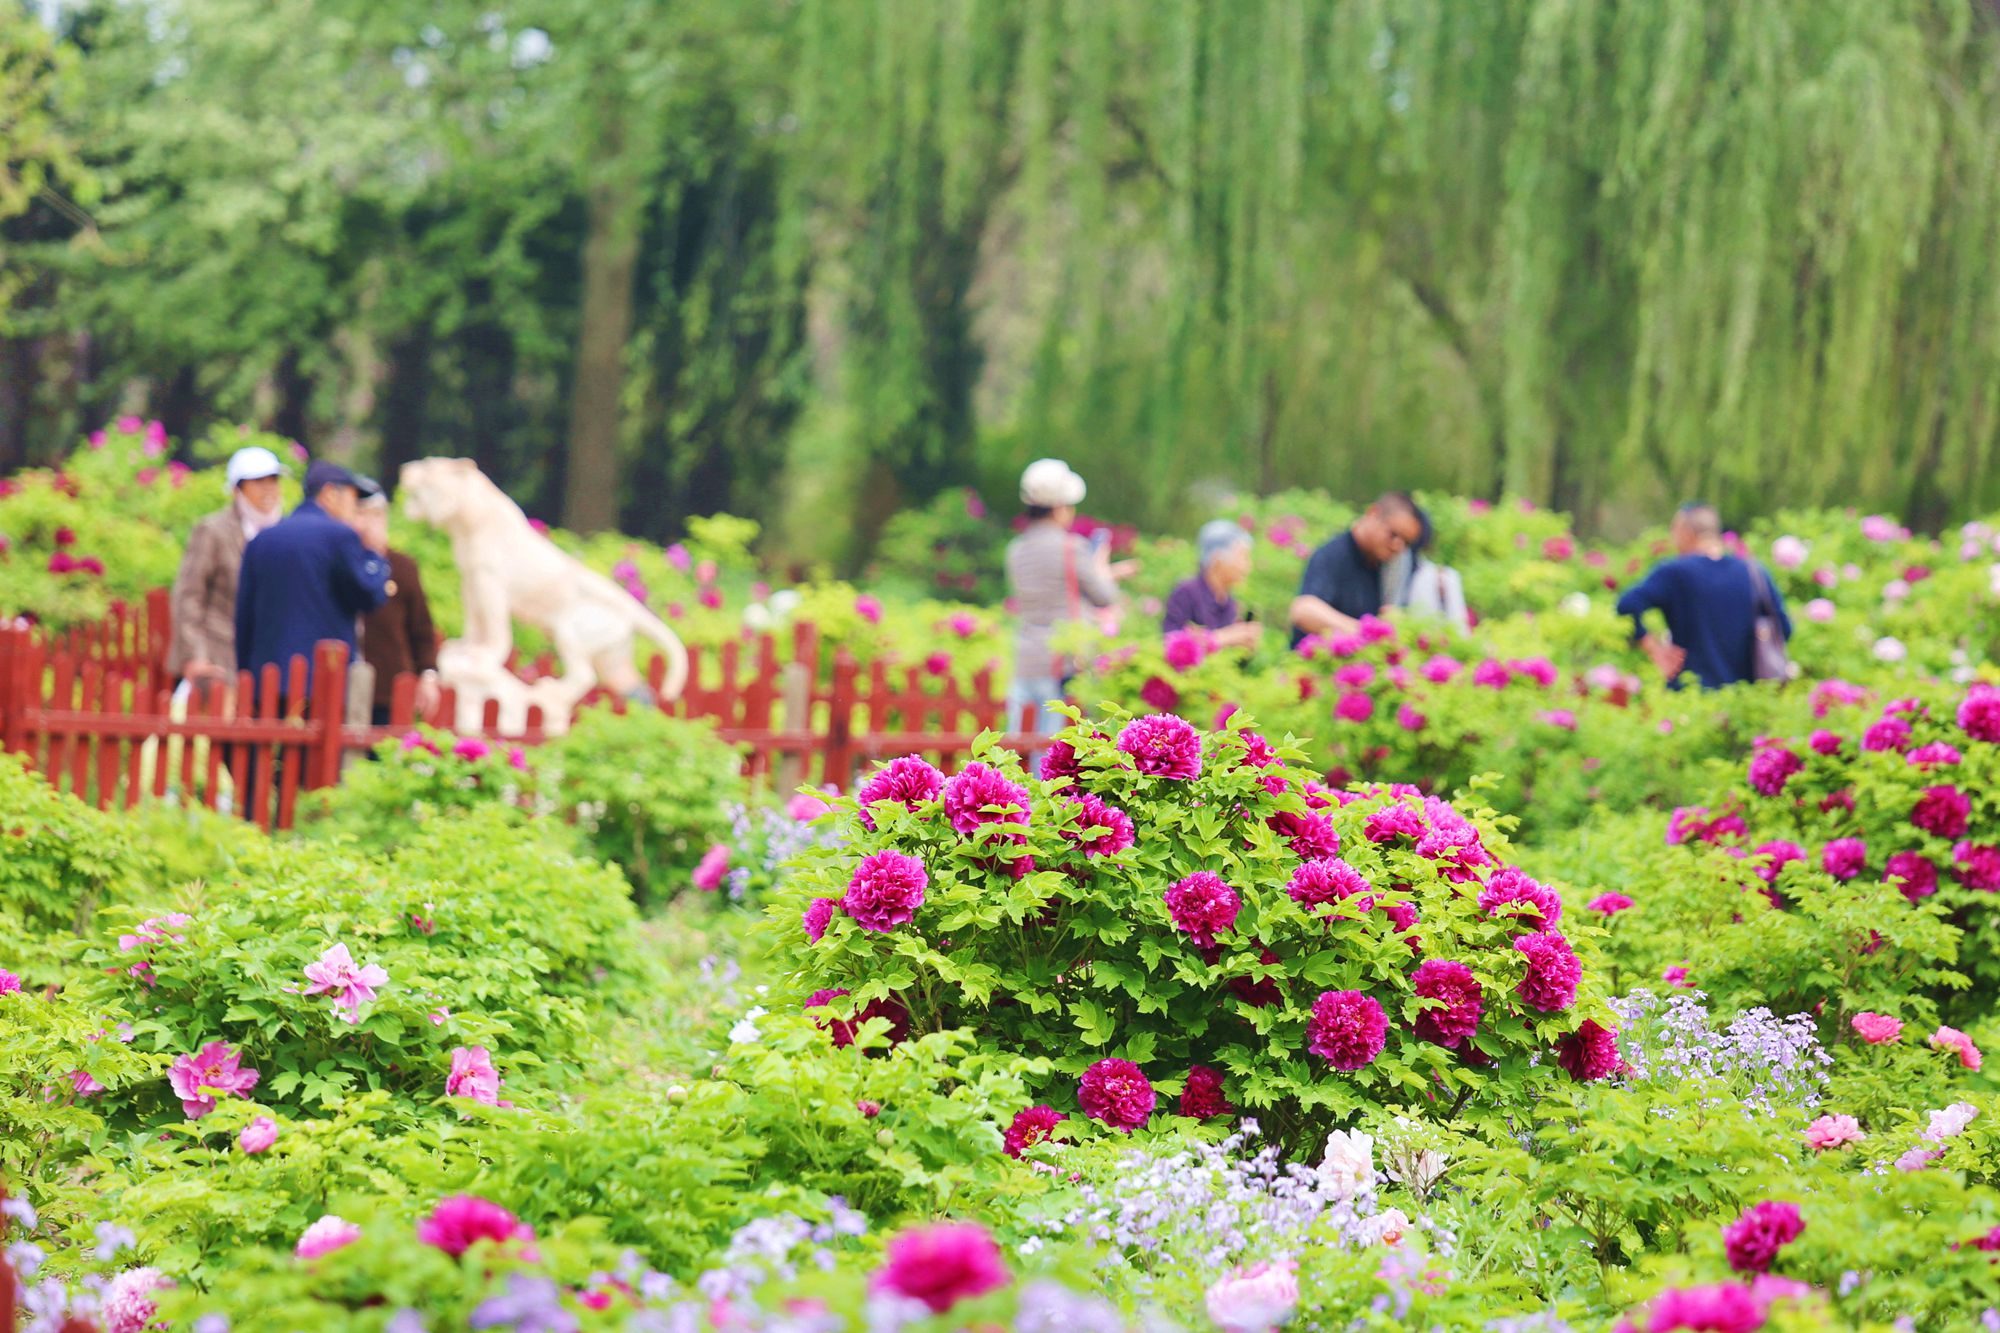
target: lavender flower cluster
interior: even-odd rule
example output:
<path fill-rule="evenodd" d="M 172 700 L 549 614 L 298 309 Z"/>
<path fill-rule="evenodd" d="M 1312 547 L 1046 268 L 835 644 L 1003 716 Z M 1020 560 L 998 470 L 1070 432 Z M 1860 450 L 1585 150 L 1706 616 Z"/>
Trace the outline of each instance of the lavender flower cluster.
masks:
<path fill-rule="evenodd" d="M 723 878 L 729 900 L 741 902 L 758 882 L 767 886 L 776 881 L 783 866 L 791 859 L 814 847 L 835 845 L 843 838 L 836 825 L 797 819 L 784 810 L 766 805 L 731 804 L 725 810 L 731 826 L 731 843 L 741 854 Z"/>
<path fill-rule="evenodd" d="M 1743 1011 L 1718 1032 L 1700 990 L 1678 994 L 1665 1001 L 1643 987 L 1610 1001 L 1621 1020 L 1620 1049 L 1632 1077 L 1657 1082 L 1701 1081 L 1718 1084 L 1750 1112 L 1769 1114 L 1779 1105 L 1810 1109 L 1817 1106 L 1825 1089 L 1833 1057 L 1820 1047 L 1813 1017 L 1802 1012 L 1779 1019 L 1763 1006 Z M 1720 1096 L 1705 1104 L 1717 1104 L 1729 1098 Z M 1671 1114 L 1671 1108 L 1657 1108 L 1660 1114 Z"/>

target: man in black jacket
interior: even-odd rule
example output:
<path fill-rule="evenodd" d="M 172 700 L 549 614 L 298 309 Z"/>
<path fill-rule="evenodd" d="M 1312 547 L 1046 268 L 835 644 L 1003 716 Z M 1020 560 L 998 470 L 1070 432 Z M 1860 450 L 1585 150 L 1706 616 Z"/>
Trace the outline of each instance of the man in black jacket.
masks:
<path fill-rule="evenodd" d="M 237 654 L 242 667 L 256 673 L 269 663 L 279 667 L 281 688 L 292 657 L 303 656 L 310 666 L 316 644 L 326 639 L 342 642 L 354 654 L 358 617 L 382 605 L 389 593 L 388 561 L 365 547 L 355 526 L 362 494 L 380 490 L 337 464 L 320 460 L 307 469 L 304 501 L 290 515 L 252 539 L 245 548 L 238 582 L 235 622 Z"/>

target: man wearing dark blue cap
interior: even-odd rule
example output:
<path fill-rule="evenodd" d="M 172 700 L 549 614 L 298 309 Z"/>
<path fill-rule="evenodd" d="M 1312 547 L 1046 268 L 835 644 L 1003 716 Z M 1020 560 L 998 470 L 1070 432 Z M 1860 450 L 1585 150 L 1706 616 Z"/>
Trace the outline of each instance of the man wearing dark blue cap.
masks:
<path fill-rule="evenodd" d="M 379 485 L 325 460 L 313 462 L 304 479 L 305 499 L 290 515 L 253 538 L 244 549 L 235 612 L 237 654 L 242 667 L 258 674 L 267 663 L 279 667 L 282 691 L 291 658 L 301 656 L 310 664 L 318 641 L 339 640 L 354 654 L 358 617 L 382 605 L 388 595 L 389 567 L 385 559 L 366 548 L 356 528 L 361 497 L 380 493 Z"/>

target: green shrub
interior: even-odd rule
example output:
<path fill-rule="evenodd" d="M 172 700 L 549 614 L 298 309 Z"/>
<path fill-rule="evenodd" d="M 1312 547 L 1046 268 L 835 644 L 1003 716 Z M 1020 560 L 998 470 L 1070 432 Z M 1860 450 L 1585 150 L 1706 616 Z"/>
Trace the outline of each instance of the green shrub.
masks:
<path fill-rule="evenodd" d="M 523 747 L 420 727 L 399 738 L 382 741 L 368 762 L 350 763 L 336 786 L 300 795 L 300 834 L 317 839 L 340 838 L 372 853 L 390 850 L 433 819 L 478 808 L 494 808 L 504 812 L 512 823 L 525 823 L 537 807 L 540 778 Z"/>
<path fill-rule="evenodd" d="M 0 966 L 36 981 L 55 980 L 50 936 L 86 930 L 99 905 L 119 898 L 136 886 L 144 860 L 116 817 L 102 813 L 56 790 L 14 755 L 0 753 Z"/>

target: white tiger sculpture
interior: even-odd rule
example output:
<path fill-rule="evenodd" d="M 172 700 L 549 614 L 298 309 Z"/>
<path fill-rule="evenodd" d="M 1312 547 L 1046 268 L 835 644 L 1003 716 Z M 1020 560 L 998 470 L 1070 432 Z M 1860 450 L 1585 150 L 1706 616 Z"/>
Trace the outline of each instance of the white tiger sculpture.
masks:
<path fill-rule="evenodd" d="M 426 458 L 403 464 L 398 477 L 403 511 L 411 518 L 432 523 L 449 533 L 461 579 L 464 632 L 440 658 L 440 679 L 469 695 L 513 695 L 498 680 L 513 646 L 512 617 L 544 631 L 563 662 L 563 675 L 552 682 L 536 682 L 533 701 L 542 704 L 553 727 L 564 727 L 574 706 L 598 683 L 629 699 L 654 698 L 633 660 L 635 635 L 647 637 L 664 651 L 667 668 L 660 695 L 668 700 L 678 697 L 686 682 L 688 662 L 685 648 L 674 632 L 617 584 L 568 555 L 532 527 L 522 510 L 468 459 Z"/>

